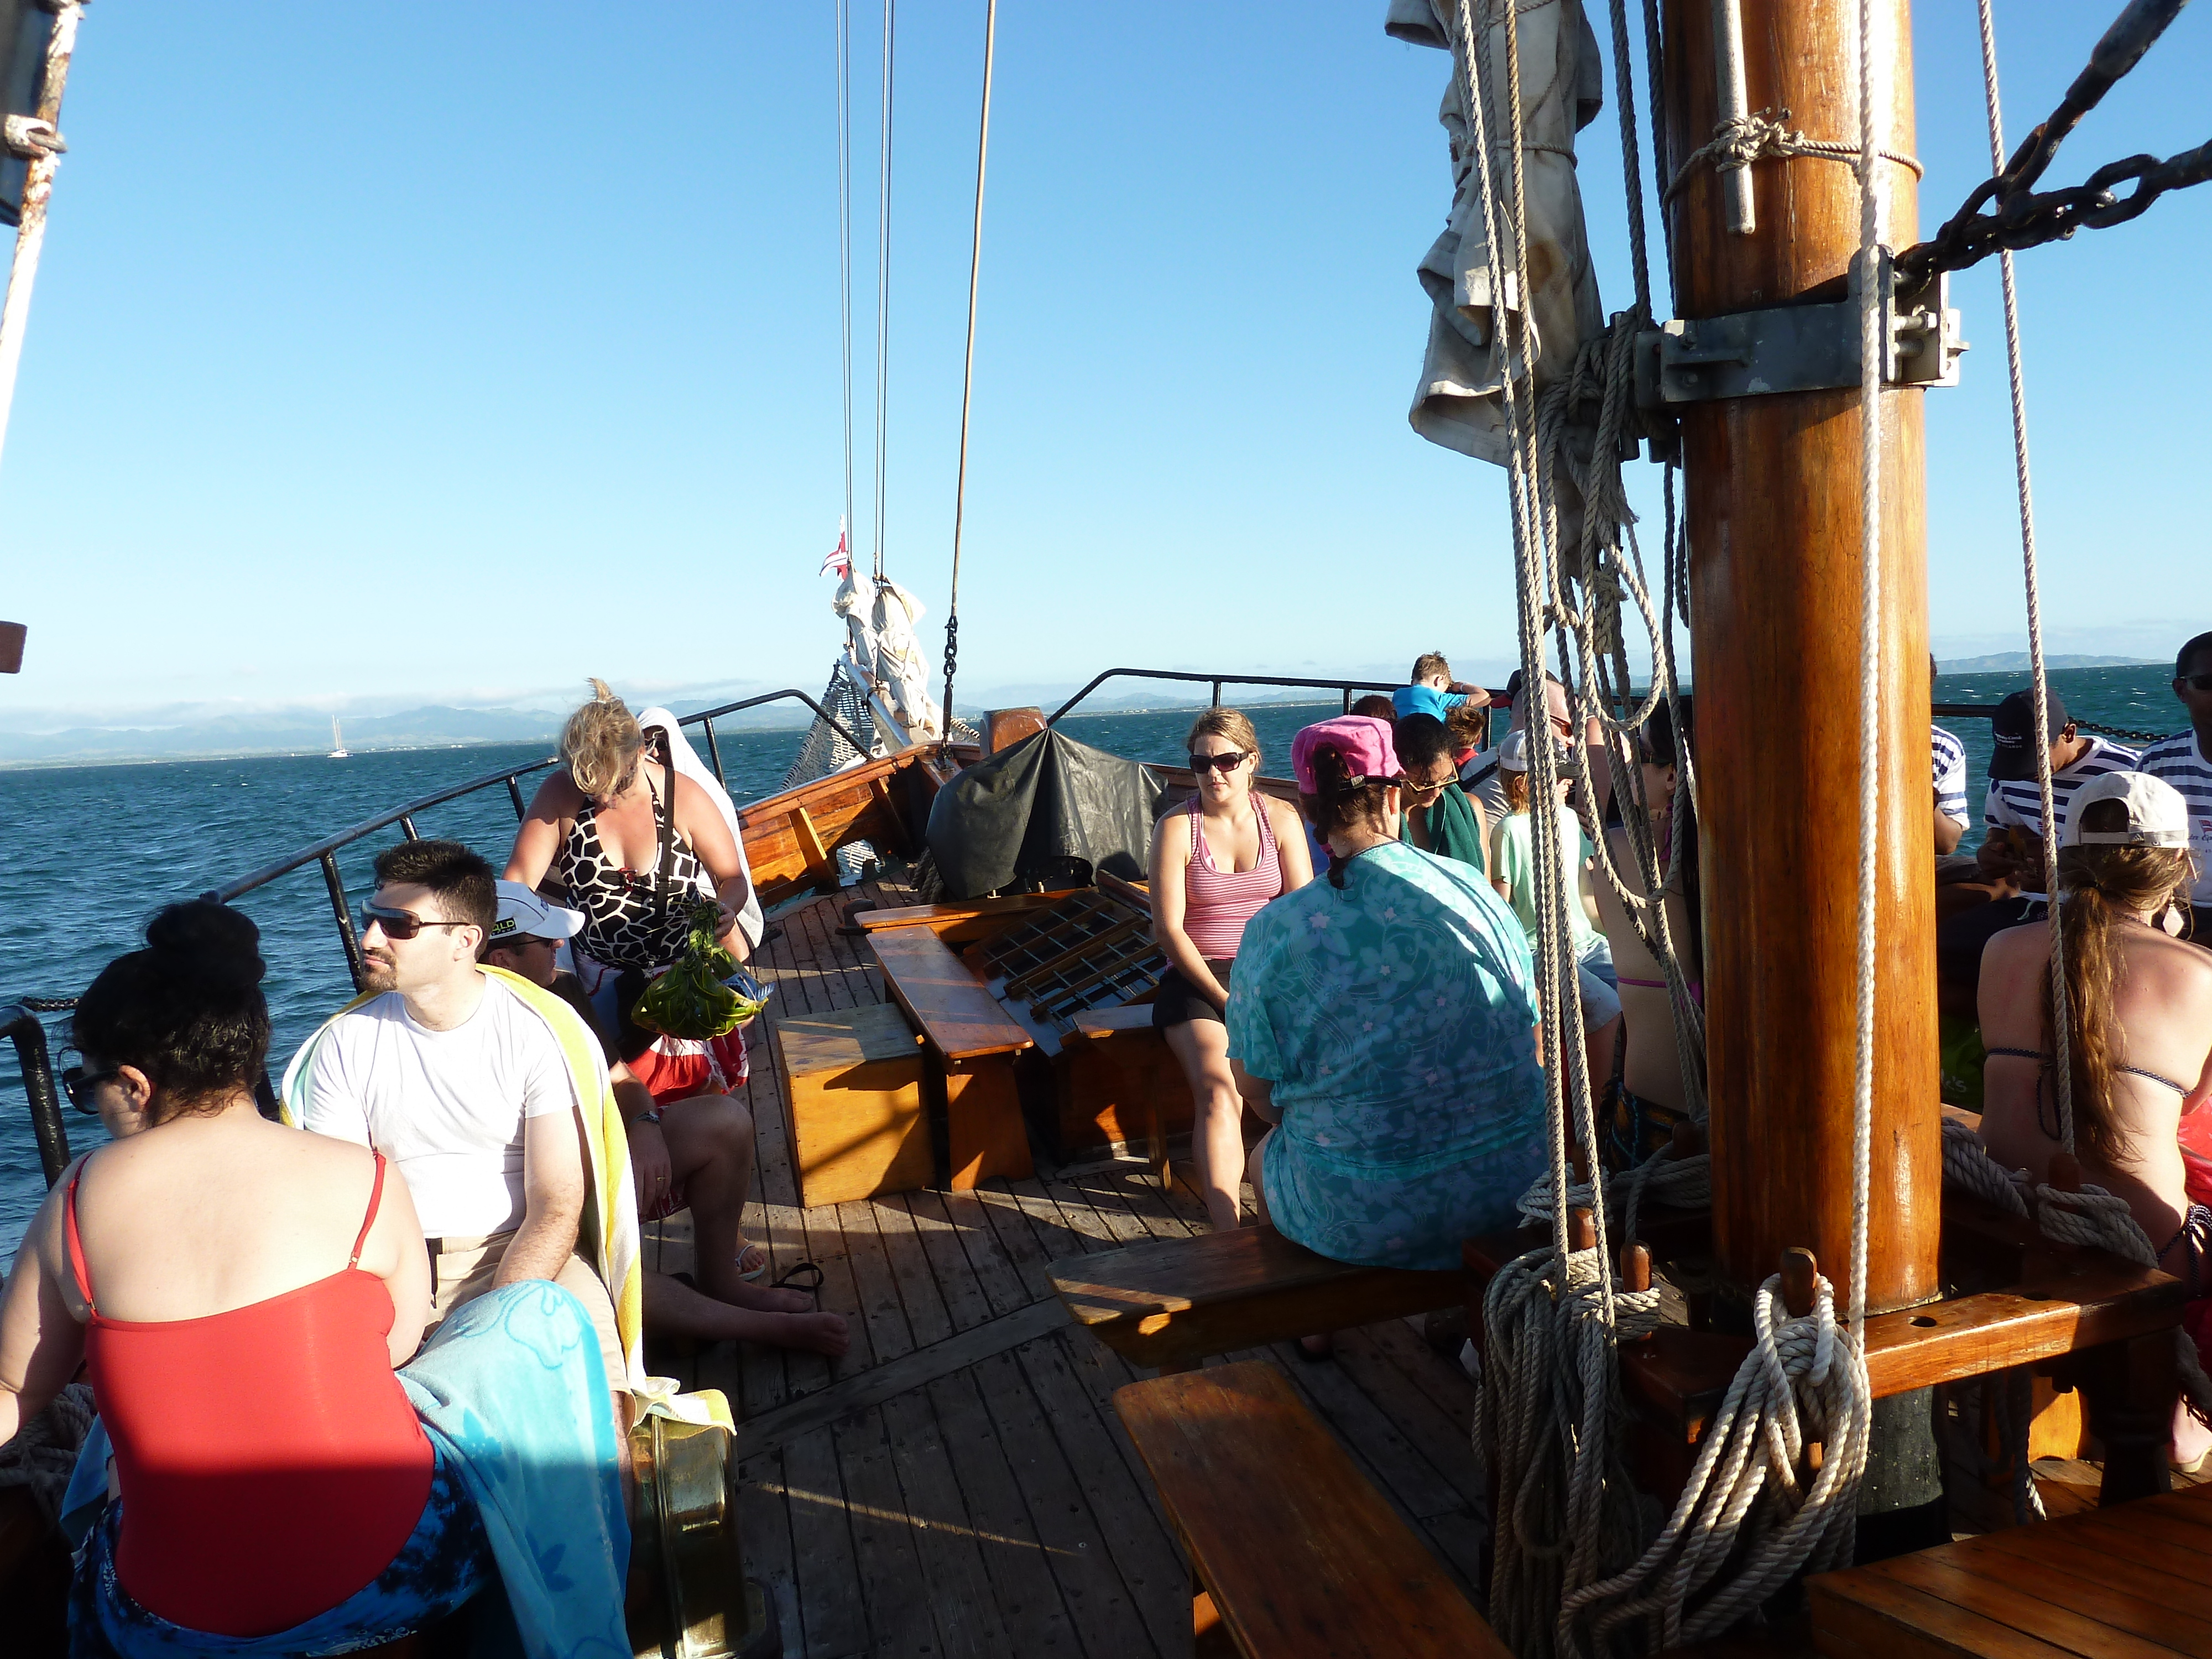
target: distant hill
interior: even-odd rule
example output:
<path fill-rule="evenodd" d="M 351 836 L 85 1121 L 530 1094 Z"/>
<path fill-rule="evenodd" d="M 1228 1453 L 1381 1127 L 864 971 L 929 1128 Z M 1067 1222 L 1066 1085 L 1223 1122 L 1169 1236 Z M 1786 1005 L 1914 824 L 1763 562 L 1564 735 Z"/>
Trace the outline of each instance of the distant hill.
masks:
<path fill-rule="evenodd" d="M 2018 652 L 1938 661 L 1941 675 L 2031 672 L 2032 665 L 2028 653 Z M 2045 670 L 2079 669 L 2160 665 L 2163 659 L 2091 655 L 2045 654 Z"/>

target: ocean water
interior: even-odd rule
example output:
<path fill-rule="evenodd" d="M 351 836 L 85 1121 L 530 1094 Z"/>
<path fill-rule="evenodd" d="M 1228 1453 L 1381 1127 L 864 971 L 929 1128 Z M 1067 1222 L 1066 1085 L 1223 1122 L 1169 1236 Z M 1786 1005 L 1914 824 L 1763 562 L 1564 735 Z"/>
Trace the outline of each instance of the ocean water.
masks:
<path fill-rule="evenodd" d="M 341 763 L 315 756 L 0 771 L 0 842 L 9 852 L 0 872 L 0 1004 L 27 995 L 74 996 L 112 957 L 139 944 L 144 921 L 163 903 L 215 889 L 339 830 L 438 789 L 543 757 L 535 746 L 490 745 L 357 755 Z M 309 865 L 241 899 L 239 906 L 261 927 L 274 1030 L 272 1075 L 319 1020 L 351 994 L 319 871 Z M 2051 676 L 2077 718 L 2136 730 L 2178 729 L 2167 671 L 2152 667 L 2063 671 Z M 13 1045 L 0 1043 L 0 1259 L 9 1259 L 44 1190 Z M 1182 757 L 1191 710 L 1072 716 L 1062 724 L 1069 736 L 1139 761 L 1172 764 Z M 514 836 L 514 815 L 503 787 L 428 810 L 416 818 L 421 834 L 459 838 L 501 864 Z M 774 792 L 796 751 L 800 732 L 717 733 L 732 793 L 741 803 Z M 1334 703 L 1252 708 L 1268 772 L 1286 776 L 1290 738 L 1300 726 L 1336 712 Z M 1994 703 L 2021 684 L 2019 676 L 1946 676 L 1936 688 L 1938 701 Z M 396 826 L 343 853 L 340 867 L 353 904 L 368 896 L 374 853 L 400 838 Z M 1951 720 L 1967 750 L 1971 780 L 1984 775 L 1990 746 L 1984 720 Z M 97 1121 L 65 1110 L 74 1148 L 100 1139 Z M 45 1022 L 57 1054 L 66 1040 L 65 1015 Z"/>

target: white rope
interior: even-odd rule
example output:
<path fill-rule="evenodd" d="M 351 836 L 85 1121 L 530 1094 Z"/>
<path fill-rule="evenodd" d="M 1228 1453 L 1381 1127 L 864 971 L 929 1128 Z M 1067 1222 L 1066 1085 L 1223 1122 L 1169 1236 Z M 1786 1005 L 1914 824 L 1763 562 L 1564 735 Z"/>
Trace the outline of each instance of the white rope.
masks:
<path fill-rule="evenodd" d="M 982 226 L 990 114 L 994 76 L 997 0 L 988 0 L 986 23 L 970 269 L 947 625 L 957 631 L 957 600 L 964 521 L 964 498 L 968 458 Z M 951 696 L 950 668 L 945 698 L 949 719 Z"/>
<path fill-rule="evenodd" d="M 880 583 L 884 576 L 888 406 L 888 361 L 895 51 L 895 0 L 884 0 L 878 203 L 876 398 L 872 556 L 874 578 Z"/>
<path fill-rule="evenodd" d="M 2039 614 L 2039 577 L 2035 537 L 2017 300 L 2012 252 L 2002 249 L 2000 258 L 2033 690 L 2036 763 L 2050 938 L 2050 975 L 2055 1082 L 2062 1146 L 2070 1152 L 2075 1145 L 2070 1051 L 2070 1012 L 2065 979 L 2063 927 L 2057 870 L 2057 844 L 2053 786 L 2047 743 L 2048 690 Z M 1983 70 L 1993 173 L 2002 173 L 2006 164 L 1991 0 L 1978 0 Z"/>
<path fill-rule="evenodd" d="M 836 13 L 836 94 L 838 127 L 838 210 L 842 368 L 844 453 L 844 517 L 842 527 L 848 533 L 854 520 L 854 435 L 853 391 L 850 151 L 850 58 L 849 0 L 837 0 Z M 848 558 L 852 550 L 849 539 L 846 544 Z"/>
<path fill-rule="evenodd" d="M 1853 1546 L 1856 1485 L 1864 1466 L 1870 1407 L 1863 1364 L 1836 1321 L 1832 1286 L 1825 1275 L 1816 1279 L 1814 1309 L 1802 1318 L 1788 1316 L 1778 1274 L 1766 1279 L 1754 1300 L 1755 1343 L 1715 1415 L 1677 1507 L 1659 1535 L 1627 1571 L 1570 1594 L 1559 1611 L 1563 1651 L 1577 1654 L 1612 1652 L 1614 1635 L 1633 1621 L 1645 1621 L 1647 1650 L 1700 1641 L 1726 1630 L 1797 1573 L 1849 1564 Z M 1824 1442 L 1822 1464 L 1808 1486 L 1799 1483 L 1799 1463 L 1812 1440 Z M 1747 1532 L 1753 1535 L 1733 1574 L 1713 1589 Z"/>
<path fill-rule="evenodd" d="M 1711 1196 L 1711 1159 L 1709 1152 L 1678 1158 L 1663 1151 L 1630 1169 L 1610 1174 L 1606 1179 L 1606 1200 L 1620 1210 L 1619 1236 L 1632 1242 L 1638 1237 L 1637 1226 L 1642 1206 L 1648 1201 L 1682 1208 L 1709 1206 Z M 1556 1197 L 1547 1179 L 1540 1176 L 1519 1199 L 1517 1207 L 1523 1225 L 1553 1219 Z M 1595 1207 L 1594 1183 L 1581 1181 L 1568 1188 L 1564 1199 L 1570 1213 L 1575 1207 Z"/>
<path fill-rule="evenodd" d="M 1685 189 L 1698 167 L 1710 163 L 1718 171 L 1744 168 L 1759 160 L 1805 156 L 1850 164 L 1856 168 L 1872 142 L 1863 128 L 1861 147 L 1812 139 L 1786 125 L 1790 112 L 1768 109 L 1719 122 L 1712 138 L 1687 158 L 1667 187 L 1662 199 L 1669 204 Z M 1917 179 L 1924 177 L 1924 167 L 1912 155 L 1886 149 L 1873 151 L 1881 160 L 1909 169 Z"/>

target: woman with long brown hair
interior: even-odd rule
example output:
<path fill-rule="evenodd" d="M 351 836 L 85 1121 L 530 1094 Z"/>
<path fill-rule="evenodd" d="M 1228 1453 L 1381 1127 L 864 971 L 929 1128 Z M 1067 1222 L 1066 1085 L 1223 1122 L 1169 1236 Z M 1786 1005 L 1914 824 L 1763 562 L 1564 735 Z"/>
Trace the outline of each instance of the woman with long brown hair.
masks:
<path fill-rule="evenodd" d="M 2191 1201 L 2178 1138 L 2183 1116 L 2212 1100 L 2212 954 L 2166 932 L 2163 924 L 2194 881 L 2186 805 L 2168 784 L 2142 774 L 2118 771 L 2089 781 L 2075 797 L 2062 836 L 2057 869 L 2068 1021 L 2073 1147 L 2087 1179 L 2124 1198 L 2166 1269 L 2183 1279 L 2192 1304 L 2189 1324 L 2202 1334 L 2212 1302 L 2212 1211 Z M 2055 1074 L 2049 928 L 2039 921 L 1995 934 L 1983 953 L 1978 998 L 1982 1035 L 1988 1052 L 1981 1135 L 1994 1159 L 2043 1180 L 2065 1139 Z M 2201 1458 L 2212 1437 L 2185 1413 L 2176 1418 L 2176 1455 L 2185 1463 Z"/>
<path fill-rule="evenodd" d="M 1245 1162 L 1242 1101 L 1229 1066 L 1224 1024 L 1231 973 L 1246 923 L 1268 902 L 1310 881 L 1311 860 L 1297 814 L 1288 804 L 1253 791 L 1260 758 L 1260 742 L 1249 718 L 1232 708 L 1204 710 L 1191 730 L 1188 746 L 1198 789 L 1185 810 L 1166 812 L 1156 824 L 1149 860 L 1154 936 L 1170 964 L 1159 984 L 1152 1016 L 1189 1083 L 1194 1100 L 1192 1154 L 1200 1194 L 1216 1230 L 1234 1229 L 1241 1221 L 1240 1188 Z"/>

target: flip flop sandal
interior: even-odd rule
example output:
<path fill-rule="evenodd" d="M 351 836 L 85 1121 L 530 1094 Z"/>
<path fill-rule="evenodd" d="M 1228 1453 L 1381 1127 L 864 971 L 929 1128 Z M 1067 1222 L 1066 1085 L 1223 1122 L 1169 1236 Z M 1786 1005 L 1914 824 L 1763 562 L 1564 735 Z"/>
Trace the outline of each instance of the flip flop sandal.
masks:
<path fill-rule="evenodd" d="M 738 1277 L 742 1282 L 754 1283 L 762 1280 L 770 1266 L 769 1254 L 765 1247 L 748 1240 L 738 1251 L 738 1261 L 742 1263 L 749 1253 L 757 1250 L 760 1254 L 759 1265 L 747 1271 L 740 1271 Z"/>
<path fill-rule="evenodd" d="M 809 1261 L 804 1261 L 796 1264 L 774 1281 L 770 1288 L 798 1288 L 807 1293 L 819 1293 L 826 1276 L 820 1265 Z M 793 1283 L 810 1274 L 811 1279 L 803 1284 Z"/>

